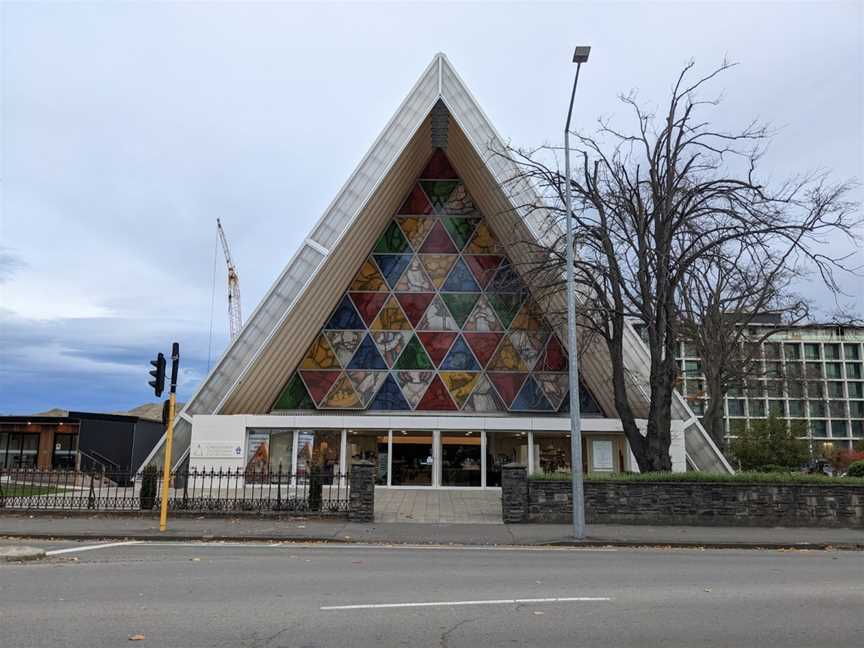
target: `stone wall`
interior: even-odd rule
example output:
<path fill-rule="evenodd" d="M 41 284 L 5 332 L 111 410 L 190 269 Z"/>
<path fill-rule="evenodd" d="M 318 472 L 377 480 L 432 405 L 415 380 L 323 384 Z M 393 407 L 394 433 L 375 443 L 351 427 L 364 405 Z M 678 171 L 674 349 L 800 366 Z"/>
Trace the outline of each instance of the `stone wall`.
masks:
<path fill-rule="evenodd" d="M 374 465 L 367 461 L 357 461 L 352 463 L 349 479 L 349 520 L 353 522 L 368 523 L 374 522 Z"/>
<path fill-rule="evenodd" d="M 632 524 L 730 526 L 791 526 L 864 528 L 864 486 L 719 482 L 643 482 L 585 481 L 586 522 L 590 524 Z M 569 481 L 529 480 L 524 466 L 512 466 L 504 473 L 509 478 L 502 483 L 502 510 L 505 523 L 569 523 L 572 518 L 571 485 Z"/>

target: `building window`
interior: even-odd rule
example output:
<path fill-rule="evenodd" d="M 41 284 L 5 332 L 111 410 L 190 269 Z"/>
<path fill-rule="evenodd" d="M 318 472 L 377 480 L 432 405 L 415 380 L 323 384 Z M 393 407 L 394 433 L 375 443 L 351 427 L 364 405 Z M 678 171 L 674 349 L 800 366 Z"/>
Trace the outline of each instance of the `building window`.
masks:
<path fill-rule="evenodd" d="M 844 383 L 839 381 L 834 382 L 829 382 L 827 385 L 827 393 L 830 398 L 844 398 Z"/>
<path fill-rule="evenodd" d="M 339 467 L 341 443 L 341 431 L 325 430 L 298 430 L 297 438 L 296 472 L 298 476 L 312 471 L 324 473 L 325 479 L 330 478 L 339 472 Z"/>
<path fill-rule="evenodd" d="M 809 381 L 807 384 L 807 389 L 808 397 L 812 399 L 815 398 L 825 398 L 825 386 L 823 382 L 819 381 Z"/>
<path fill-rule="evenodd" d="M 860 360 L 860 354 L 859 345 L 855 344 L 844 344 L 844 356 L 846 360 Z"/>
<path fill-rule="evenodd" d="M 538 466 L 543 473 L 570 472 L 571 466 L 570 439 L 562 434 L 535 433 L 533 436 L 534 440 L 534 460 L 535 470 Z M 584 450 L 584 438 L 583 441 L 583 462 L 586 458 Z"/>
<path fill-rule="evenodd" d="M 738 399 L 727 399 L 728 413 L 729 416 L 734 416 L 741 417 L 745 416 L 744 405 L 744 400 Z"/>
<path fill-rule="evenodd" d="M 854 437 L 860 437 L 864 436 L 864 421 L 851 421 L 851 435 Z"/>
<path fill-rule="evenodd" d="M 800 345 L 796 343 L 785 343 L 784 346 L 784 355 L 787 360 L 801 360 L 801 354 Z"/>
<path fill-rule="evenodd" d="M 481 461 L 481 433 L 468 431 L 463 434 L 455 435 L 441 435 L 441 483 L 445 486 L 473 486 L 478 487 L 482 485 Z"/>
<path fill-rule="evenodd" d="M 487 432 L 486 437 L 486 486 L 501 486 L 502 467 L 509 463 L 516 463 L 526 466 L 528 465 L 528 438 L 526 432 Z"/>
<path fill-rule="evenodd" d="M 805 410 L 804 405 L 804 401 L 800 400 L 790 400 L 788 402 L 789 416 L 794 417 L 801 417 L 805 416 L 804 412 Z"/>
<path fill-rule="evenodd" d="M 764 343 L 764 352 L 765 358 L 772 359 L 776 359 L 780 358 L 780 343 Z"/>
<path fill-rule="evenodd" d="M 847 414 L 846 409 L 846 401 L 840 400 L 830 400 L 829 403 L 829 410 L 831 418 L 846 418 Z"/>
<path fill-rule="evenodd" d="M 748 402 L 750 417 L 761 418 L 765 417 L 766 408 L 765 405 L 765 401 L 763 400 L 750 399 Z"/>
<path fill-rule="evenodd" d="M 850 398 L 864 398 L 864 383 L 858 382 L 847 382 L 848 396 Z"/>
<path fill-rule="evenodd" d="M 849 414 L 850 418 L 864 418 L 864 401 L 849 401 Z"/>
<path fill-rule="evenodd" d="M 811 436 L 819 438 L 823 438 L 827 437 L 827 422 L 823 420 L 811 420 L 810 426 L 811 432 Z"/>
<path fill-rule="evenodd" d="M 806 376 L 811 379 L 818 379 L 823 377 L 823 373 L 822 364 L 818 363 L 808 362 L 805 369 Z"/>
<path fill-rule="evenodd" d="M 808 360 L 816 360 L 820 359 L 820 355 L 819 344 L 809 343 L 804 344 L 804 357 Z"/>
<path fill-rule="evenodd" d="M 862 365 L 859 363 L 846 363 L 846 375 L 848 379 L 862 379 Z"/>
<path fill-rule="evenodd" d="M 809 403 L 809 411 L 810 417 L 817 418 L 826 417 L 826 409 L 825 402 L 821 400 L 810 400 Z"/>
<path fill-rule="evenodd" d="M 384 431 L 379 432 L 351 431 L 347 438 L 349 462 L 348 469 L 350 475 L 352 462 L 362 460 L 371 462 L 374 466 L 375 484 L 380 485 L 386 485 L 388 474 L 388 432 Z"/>
<path fill-rule="evenodd" d="M 769 408 L 769 416 L 785 417 L 785 401 L 781 400 L 768 400 Z"/>
<path fill-rule="evenodd" d="M 845 438 L 847 435 L 847 421 L 842 421 L 835 420 L 831 422 L 831 436 L 835 438 Z"/>
<path fill-rule="evenodd" d="M 36 433 L 21 433 L 11 432 L 9 433 L 0 433 L 0 467 L 10 468 L 33 467 L 37 465 L 40 435 Z"/>
<path fill-rule="evenodd" d="M 411 432 L 401 431 L 392 433 L 392 467 L 391 484 L 395 486 L 399 485 L 418 486 L 432 486 L 433 456 L 433 432 Z"/>
<path fill-rule="evenodd" d="M 825 374 L 827 378 L 832 379 L 842 379 L 842 363 L 825 363 Z"/>
<path fill-rule="evenodd" d="M 826 360 L 840 360 L 840 344 L 824 344 L 824 356 Z"/>
<path fill-rule="evenodd" d="M 63 469 L 70 470 L 75 469 L 78 440 L 78 433 L 61 433 L 57 432 L 54 438 L 54 446 L 52 460 L 52 467 L 56 469 Z"/>

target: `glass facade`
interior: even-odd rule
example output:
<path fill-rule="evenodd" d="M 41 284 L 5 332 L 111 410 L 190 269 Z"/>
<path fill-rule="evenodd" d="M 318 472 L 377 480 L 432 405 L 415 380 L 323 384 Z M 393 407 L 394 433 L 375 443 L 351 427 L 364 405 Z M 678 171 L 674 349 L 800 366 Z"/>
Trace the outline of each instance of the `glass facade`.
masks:
<path fill-rule="evenodd" d="M 27 467 L 33 467 L 37 465 L 40 435 L 36 433 L 2 432 L 0 436 L 0 467 L 10 468 Z"/>
<path fill-rule="evenodd" d="M 392 439 L 392 486 L 431 486 L 433 482 L 434 455 L 433 436 L 432 432 L 394 432 Z"/>
<path fill-rule="evenodd" d="M 272 410 L 340 410 L 493 413 L 522 412 L 548 413 L 565 412 L 569 409 L 567 355 L 562 344 L 508 258 L 503 247 L 450 164 L 443 149 L 437 149 L 401 207 L 386 226 L 274 404 Z M 582 410 L 585 415 L 603 415 L 594 398 L 583 387 Z"/>
<path fill-rule="evenodd" d="M 469 431 L 457 436 L 451 435 L 441 436 L 441 461 L 442 465 L 441 482 L 443 486 L 474 486 L 478 487 L 482 485 L 481 434 Z"/>

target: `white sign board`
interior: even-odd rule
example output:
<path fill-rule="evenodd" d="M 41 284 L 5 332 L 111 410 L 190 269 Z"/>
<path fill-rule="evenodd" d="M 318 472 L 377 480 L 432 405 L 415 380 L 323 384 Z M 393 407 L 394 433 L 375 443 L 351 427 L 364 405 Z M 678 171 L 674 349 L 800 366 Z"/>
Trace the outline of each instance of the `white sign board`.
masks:
<path fill-rule="evenodd" d="M 198 458 L 242 458 L 242 446 L 228 442 L 206 442 L 204 443 L 194 443 L 191 449 L 191 456 Z"/>
<path fill-rule="evenodd" d="M 592 469 L 599 471 L 612 471 L 614 468 L 613 453 L 613 442 L 610 440 L 592 440 Z"/>

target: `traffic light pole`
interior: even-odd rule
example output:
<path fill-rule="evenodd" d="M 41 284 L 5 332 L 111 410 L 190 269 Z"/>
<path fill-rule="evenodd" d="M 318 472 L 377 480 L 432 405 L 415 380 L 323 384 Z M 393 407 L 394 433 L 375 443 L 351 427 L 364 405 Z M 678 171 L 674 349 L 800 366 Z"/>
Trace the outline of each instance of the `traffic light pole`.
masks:
<path fill-rule="evenodd" d="M 170 388 L 169 405 L 164 458 L 160 518 L 160 532 L 167 531 L 167 522 L 168 506 L 172 461 L 173 433 L 175 413 L 177 376 L 179 363 L 179 344 L 174 342 L 172 350 L 172 371 Z"/>

